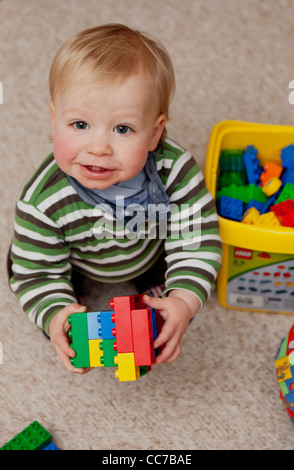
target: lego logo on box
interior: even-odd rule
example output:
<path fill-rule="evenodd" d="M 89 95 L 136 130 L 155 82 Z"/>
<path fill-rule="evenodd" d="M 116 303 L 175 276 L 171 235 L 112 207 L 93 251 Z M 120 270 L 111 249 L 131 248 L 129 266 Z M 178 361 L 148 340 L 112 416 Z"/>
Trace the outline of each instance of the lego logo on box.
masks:
<path fill-rule="evenodd" d="M 234 247 L 234 257 L 236 258 L 247 259 L 252 260 L 253 250 L 247 249 L 242 248 Z"/>

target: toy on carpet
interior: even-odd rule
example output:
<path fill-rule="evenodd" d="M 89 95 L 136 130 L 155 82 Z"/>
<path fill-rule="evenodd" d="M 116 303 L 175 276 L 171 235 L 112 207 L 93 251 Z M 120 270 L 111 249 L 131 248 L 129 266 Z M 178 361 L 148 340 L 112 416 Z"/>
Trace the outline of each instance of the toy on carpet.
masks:
<path fill-rule="evenodd" d="M 52 436 L 38 421 L 34 421 L 3 446 L 0 450 L 59 450 L 52 441 Z"/>
<path fill-rule="evenodd" d="M 121 381 L 133 381 L 150 371 L 156 357 L 162 348 L 154 349 L 153 343 L 161 331 L 162 325 L 162 318 L 158 311 L 146 306 L 143 301 L 143 295 L 114 297 L 110 303 L 111 311 L 81 312 L 73 313 L 69 318 L 70 329 L 68 333 L 71 341 L 71 346 L 77 355 L 70 360 L 75 368 L 94 367 L 118 367 L 114 375 Z"/>
<path fill-rule="evenodd" d="M 282 339 L 281 343 L 276 356 L 276 363 L 275 361 L 277 377 L 280 389 L 280 398 L 284 405 L 294 425 L 294 324 L 290 330 L 287 336 Z"/>

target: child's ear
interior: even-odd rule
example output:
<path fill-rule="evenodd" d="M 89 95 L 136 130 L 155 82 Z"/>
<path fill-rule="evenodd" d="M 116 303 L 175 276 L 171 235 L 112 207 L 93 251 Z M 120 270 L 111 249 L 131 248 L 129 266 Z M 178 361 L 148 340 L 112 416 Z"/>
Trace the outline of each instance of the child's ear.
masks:
<path fill-rule="evenodd" d="M 155 150 L 157 146 L 165 126 L 167 120 L 165 114 L 160 114 L 156 120 L 154 124 L 153 135 L 150 143 L 149 150 L 150 151 L 151 151 Z"/>
<path fill-rule="evenodd" d="M 53 102 L 50 102 L 49 108 L 51 123 L 52 135 L 52 139 L 54 139 L 54 134 L 55 134 L 54 130 L 55 118 L 55 108 Z"/>

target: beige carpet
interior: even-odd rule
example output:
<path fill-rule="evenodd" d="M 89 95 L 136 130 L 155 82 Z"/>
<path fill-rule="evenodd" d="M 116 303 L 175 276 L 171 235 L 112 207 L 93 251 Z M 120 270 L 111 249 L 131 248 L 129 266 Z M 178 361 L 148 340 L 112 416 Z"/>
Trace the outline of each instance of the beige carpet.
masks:
<path fill-rule="evenodd" d="M 121 22 L 148 31 L 161 39 L 168 48 L 174 61 L 177 78 L 177 92 L 169 125 L 170 136 L 191 150 L 203 168 L 206 146 L 212 127 L 221 120 L 232 119 L 289 125 L 294 122 L 294 106 L 289 103 L 289 82 L 294 79 L 294 4 L 292 0 L 85 0 L 0 0 L 0 80 L 3 86 L 3 102 L 0 106 L 1 123 L 0 134 L 1 168 L 0 202 L 2 211 L 0 244 L 2 256 L 1 274 L 2 284 L 0 326 L 0 339 L 3 349 L 3 363 L 0 367 L 0 446 L 36 419 L 52 433 L 55 444 L 64 450 L 83 449 L 166 449 L 294 449 L 294 428 L 280 402 L 275 373 L 274 356 L 282 338 L 294 322 L 293 316 L 233 311 L 220 307 L 214 295 L 192 323 L 184 338 L 182 356 L 172 364 L 154 367 L 151 373 L 135 382 L 122 384 L 115 379 L 113 369 L 100 369 L 82 377 L 68 373 L 58 361 L 49 341 L 27 320 L 7 286 L 5 259 L 12 232 L 14 204 L 21 184 L 45 156 L 51 151 L 47 83 L 48 70 L 55 51 L 72 34 L 87 27 L 106 22 Z M 92 309 L 105 308 L 113 295 L 135 292 L 131 284 L 100 291 L 91 286 L 92 294 L 88 304 Z"/>

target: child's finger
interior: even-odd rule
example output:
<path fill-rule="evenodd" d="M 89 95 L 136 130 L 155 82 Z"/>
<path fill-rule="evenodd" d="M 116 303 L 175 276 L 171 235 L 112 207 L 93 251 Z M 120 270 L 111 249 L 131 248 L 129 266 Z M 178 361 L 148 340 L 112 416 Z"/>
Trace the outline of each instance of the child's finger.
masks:
<path fill-rule="evenodd" d="M 151 297 L 146 294 L 145 294 L 143 298 L 143 302 L 147 305 L 155 309 L 157 309 L 159 310 L 164 307 L 166 301 L 167 300 L 162 298 L 156 297 Z"/>
<path fill-rule="evenodd" d="M 174 361 L 180 354 L 181 350 L 181 346 L 180 343 L 174 342 L 169 342 L 165 347 L 159 356 L 157 356 L 155 360 L 156 364 L 165 363 L 170 363 Z"/>
<path fill-rule="evenodd" d="M 168 342 L 171 338 L 173 334 L 173 331 L 167 323 L 165 323 L 162 328 L 161 332 L 160 333 L 154 342 L 154 348 L 157 348 Z"/>

